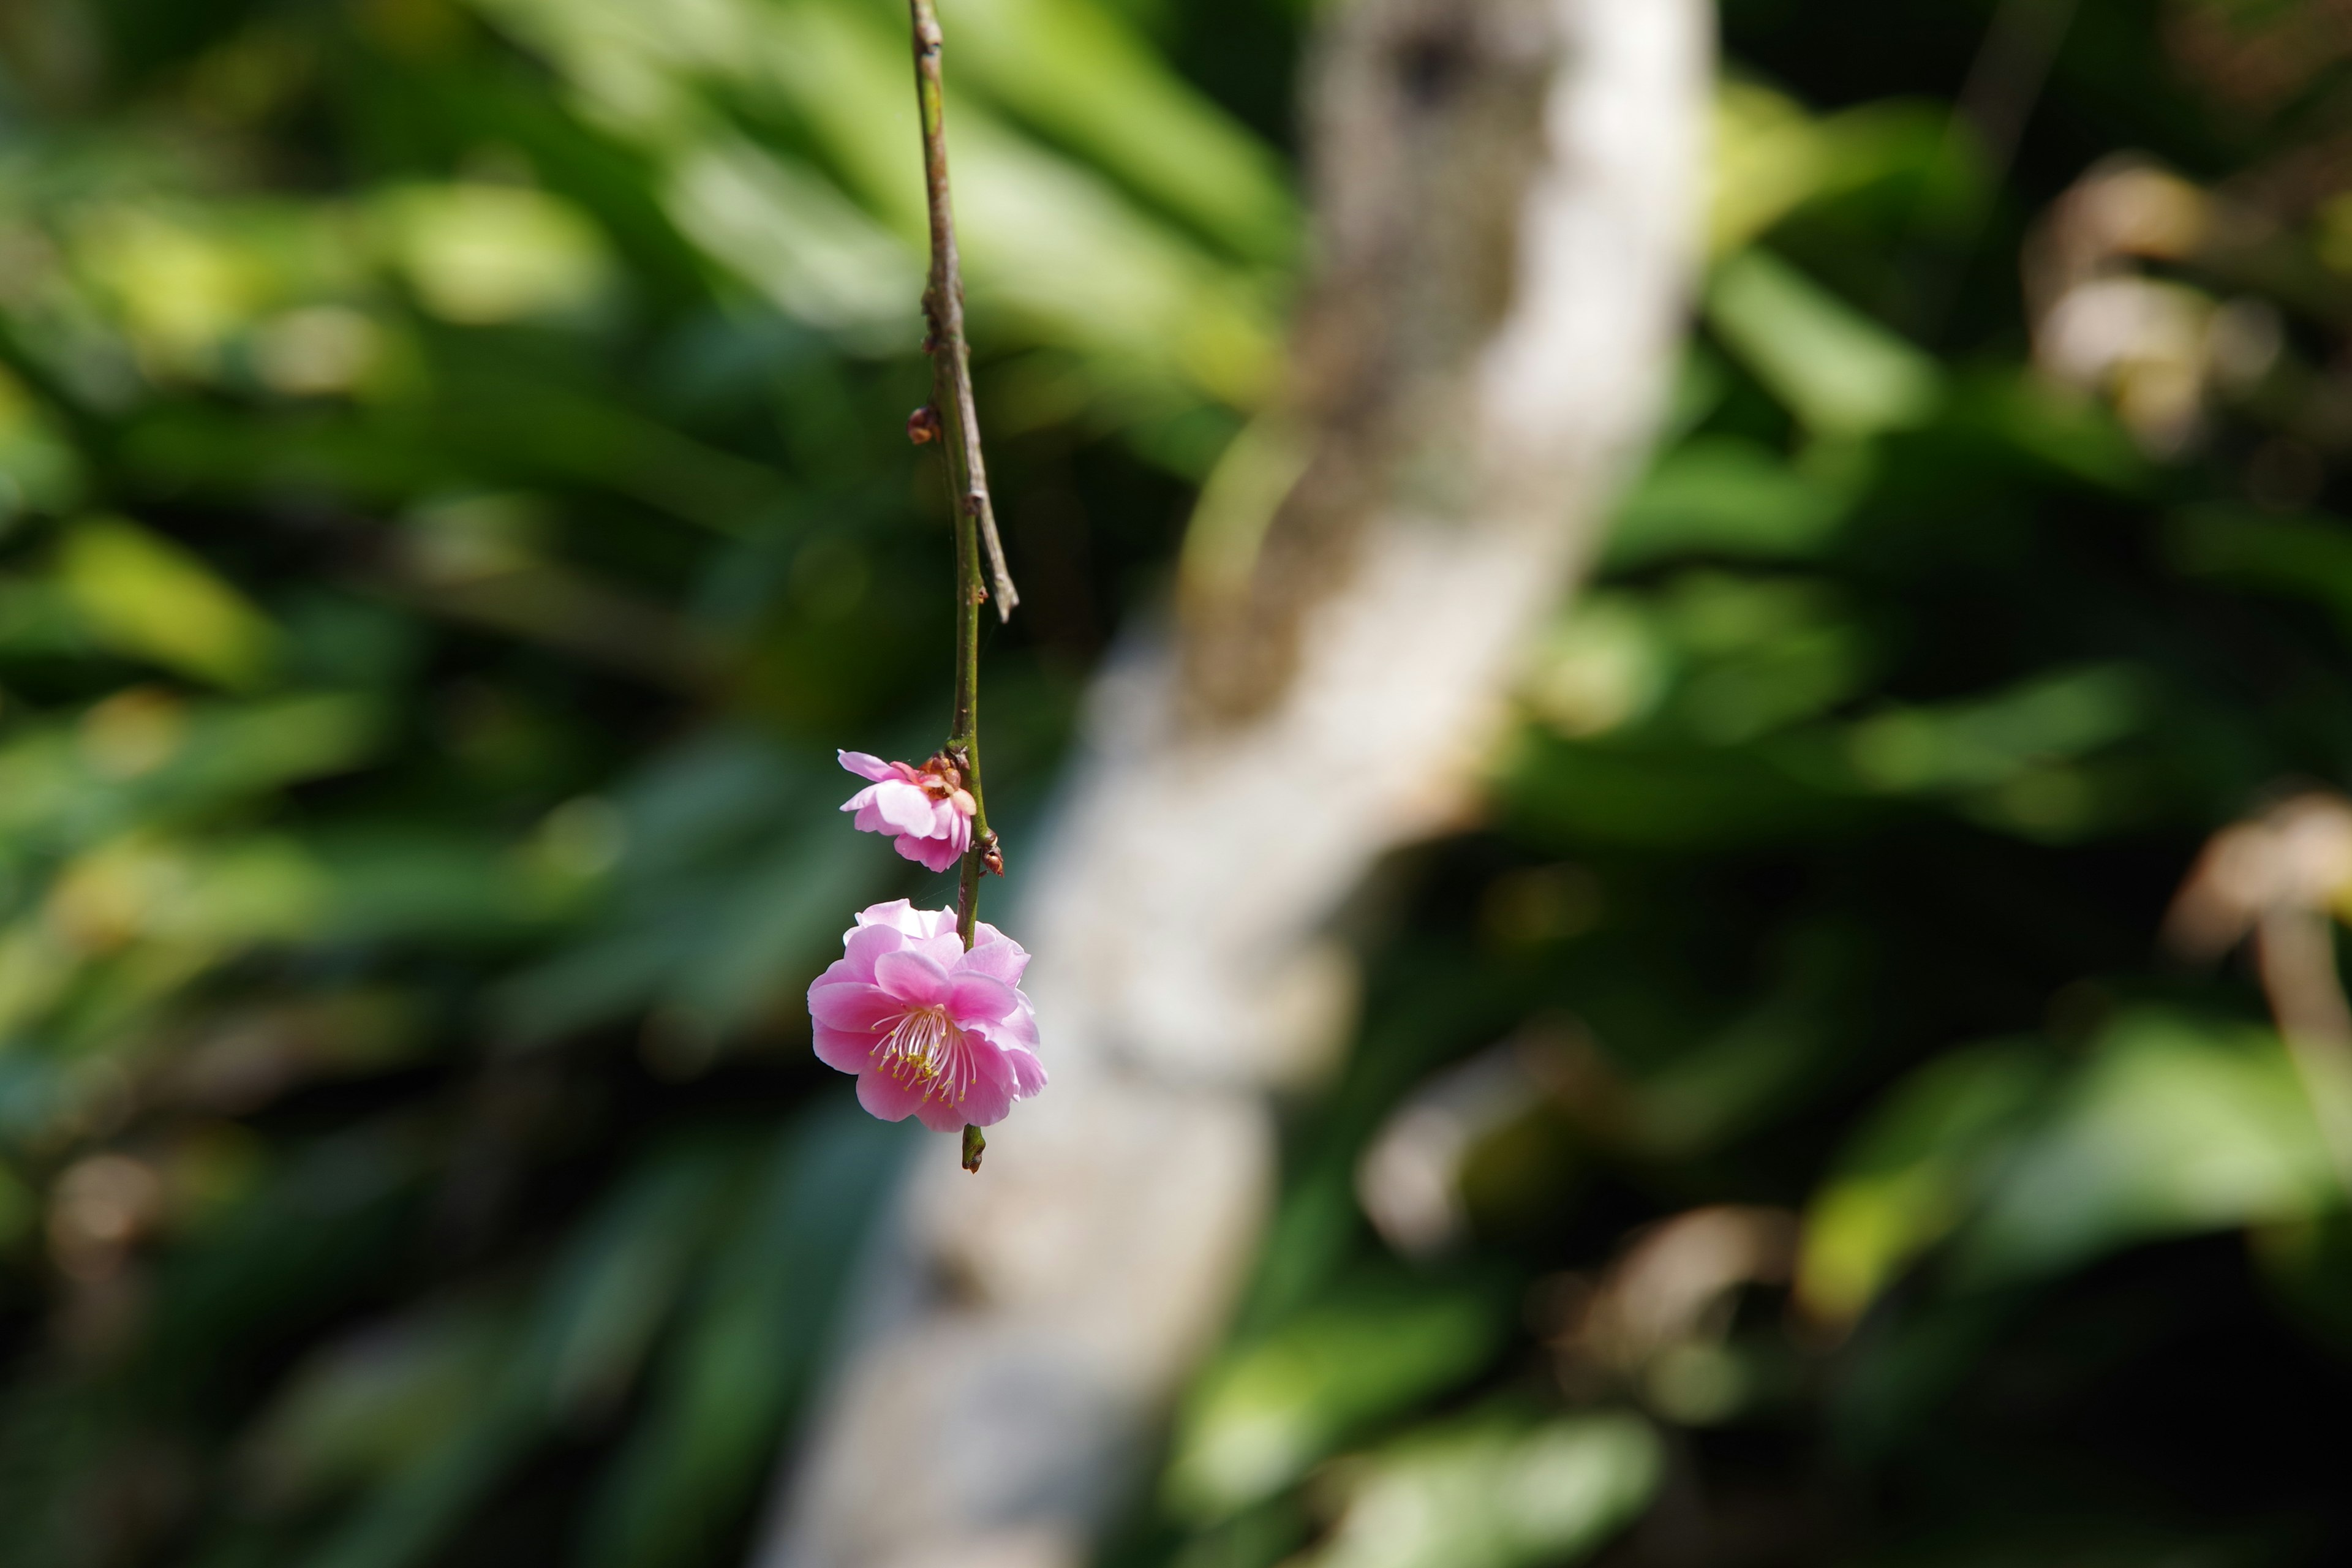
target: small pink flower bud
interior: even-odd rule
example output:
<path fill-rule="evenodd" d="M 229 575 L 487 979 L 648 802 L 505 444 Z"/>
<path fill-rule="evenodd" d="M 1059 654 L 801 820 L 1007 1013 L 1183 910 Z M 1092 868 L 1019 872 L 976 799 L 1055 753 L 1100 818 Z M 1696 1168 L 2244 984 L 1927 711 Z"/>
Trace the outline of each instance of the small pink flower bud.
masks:
<path fill-rule="evenodd" d="M 976 805 L 968 791 L 950 780 L 948 765 L 937 760 L 920 771 L 905 762 L 886 762 L 872 755 L 844 751 L 837 753 L 844 769 L 874 782 L 850 798 L 840 809 L 856 814 L 853 824 L 857 829 L 893 836 L 898 854 L 936 872 L 949 869 L 969 850 Z"/>

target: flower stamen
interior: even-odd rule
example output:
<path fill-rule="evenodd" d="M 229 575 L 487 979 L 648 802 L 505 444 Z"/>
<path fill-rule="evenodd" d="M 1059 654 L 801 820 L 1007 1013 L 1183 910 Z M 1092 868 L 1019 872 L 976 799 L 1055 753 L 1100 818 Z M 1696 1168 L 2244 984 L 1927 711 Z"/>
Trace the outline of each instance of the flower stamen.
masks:
<path fill-rule="evenodd" d="M 950 1105 L 960 1104 L 971 1086 L 974 1064 L 961 1030 L 950 1018 L 944 1006 L 916 1007 L 901 1016 L 883 1041 L 878 1054 L 883 1069 L 908 1088 L 921 1088 L 928 1096 Z"/>

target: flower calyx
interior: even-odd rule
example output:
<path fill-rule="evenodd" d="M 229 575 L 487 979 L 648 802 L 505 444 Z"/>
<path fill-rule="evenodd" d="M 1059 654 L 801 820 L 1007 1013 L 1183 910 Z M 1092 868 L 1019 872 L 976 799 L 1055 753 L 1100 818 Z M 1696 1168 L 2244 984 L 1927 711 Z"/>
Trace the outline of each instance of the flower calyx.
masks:
<path fill-rule="evenodd" d="M 964 772 L 956 754 L 943 747 L 916 771 L 916 784 L 932 801 L 949 804 L 962 816 L 969 818 L 975 815 L 977 807 L 975 799 L 964 785 Z"/>

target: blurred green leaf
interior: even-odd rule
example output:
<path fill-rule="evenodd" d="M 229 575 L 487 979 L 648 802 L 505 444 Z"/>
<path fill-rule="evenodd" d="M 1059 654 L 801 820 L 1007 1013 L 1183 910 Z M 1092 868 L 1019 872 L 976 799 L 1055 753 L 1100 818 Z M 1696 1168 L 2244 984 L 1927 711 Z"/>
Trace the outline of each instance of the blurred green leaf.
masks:
<path fill-rule="evenodd" d="M 1710 228 L 1711 247 L 1718 257 L 1739 251 L 1801 208 L 1890 183 L 1902 183 L 1929 214 L 1982 198 L 1983 180 L 1963 144 L 1956 143 L 1941 106 L 1923 102 L 1879 101 L 1816 119 L 1796 101 L 1759 82 L 1733 79 L 1719 88 L 1717 110 L 1716 179 Z"/>
<path fill-rule="evenodd" d="M 956 12 L 956 68 L 1014 113 L 1130 184 L 1140 195 L 1187 220 L 1243 258 L 1278 265 L 1291 260 L 1301 222 L 1272 155 L 1167 68 L 1109 10 L 1091 0 L 987 0 Z"/>
<path fill-rule="evenodd" d="M 2116 1021 L 2052 1111 L 2047 1124 L 2002 1173 L 1981 1217 L 1960 1244 L 1959 1262 L 1971 1276 L 1989 1279 L 2051 1273 L 2127 1245 L 2167 1236 L 2308 1217 L 2342 1204 L 2345 1196 L 2301 1080 L 2275 1036 L 2180 1015 L 2142 1013 Z"/>
<path fill-rule="evenodd" d="M 1719 264 L 1706 294 L 1707 321 L 1725 343 L 1813 433 L 1829 439 L 1858 438 L 1923 423 L 1936 412 L 1944 396 L 1944 377 L 1934 360 L 1855 310 L 1769 252 L 1751 248 Z"/>
<path fill-rule="evenodd" d="M 0 836 L 55 850 L 82 847 L 136 825 L 166 826 L 291 784 L 341 773 L 358 764 L 378 742 L 382 720 L 374 704 L 348 695 L 306 694 L 234 704 L 184 705 L 165 695 L 134 688 L 89 710 L 74 726 L 23 726 L 0 747 Z"/>
<path fill-rule="evenodd" d="M 2182 572 L 2242 585 L 2255 591 L 2309 601 L 2330 613 L 2340 626 L 2352 630 L 2352 531 L 2336 520 L 2317 517 L 2281 517 L 2238 507 L 2211 507 L 2190 510 L 2168 520 L 2166 539 L 2168 556 Z"/>
<path fill-rule="evenodd" d="M 1197 1520 L 1221 1519 L 1287 1486 L 1362 1427 L 1462 1379 L 1492 1355 L 1499 1326 L 1493 1304 L 1475 1291 L 1381 1291 L 1359 1287 L 1342 1299 L 1308 1310 L 1204 1374 L 1179 1425 L 1166 1484 L 1172 1505 Z"/>
<path fill-rule="evenodd" d="M 1578 1561 L 1592 1552 L 1646 1507 L 1664 1476 L 1662 1444 L 1647 1424 L 1631 1415 L 1595 1415 L 1530 1426 L 1492 1417 L 1416 1436 L 1345 1467 L 1337 1477 L 1343 1510 L 1330 1541 L 1297 1560 L 1315 1568 L 1522 1568 Z"/>
<path fill-rule="evenodd" d="M 1922 1069 L 1874 1110 L 1810 1205 L 1799 1272 L 1801 1295 L 1811 1310 L 1830 1321 L 1850 1321 L 1892 1282 L 1900 1269 L 1963 1224 L 1981 1201 L 2004 1156 L 2031 1132 L 2060 1065 L 2050 1055 L 2030 1047 L 2006 1044 L 1945 1057 Z"/>
<path fill-rule="evenodd" d="M 83 465 L 79 453 L 60 434 L 55 421 L 15 376 L 0 367 L 0 527 L 4 527 L 27 508 L 54 512 L 70 509 L 80 501 L 84 482 Z"/>
<path fill-rule="evenodd" d="M 272 1510 L 318 1500 L 417 1463 L 461 1425 L 508 1352 L 510 1325 L 483 1302 L 453 1303 L 347 1339 L 314 1353 L 289 1378 L 271 1408 L 258 1419 L 239 1462 L 258 1501 Z"/>
<path fill-rule="evenodd" d="M 426 309 L 446 320 L 468 325 L 496 324 L 533 316 L 572 314 L 592 307 L 611 285 L 611 268 L 601 237 L 590 223 L 565 203 L 530 188 L 478 184 L 402 187 L 378 197 L 374 216 L 383 226 L 391 252 Z"/>
<path fill-rule="evenodd" d="M 2140 673 L 2124 666 L 2104 666 L 2049 672 L 2011 691 L 1970 701 L 1892 711 L 1856 725 L 1848 742 L 1853 766 L 1871 787 L 1890 792 L 1976 788 L 2012 779 L 2037 761 L 2075 757 L 2113 742 L 2143 724 L 2153 705 L 2147 682 Z"/>
<path fill-rule="evenodd" d="M 651 1007 L 683 1035 L 677 1044 L 690 1053 L 705 1051 L 740 1029 L 836 956 L 851 912 L 871 900 L 880 873 L 871 847 L 826 815 L 779 833 L 768 826 L 778 799 L 803 801 L 827 814 L 836 803 L 818 796 L 831 784 L 823 763 L 743 741 L 715 740 L 673 759 L 621 804 L 624 842 L 608 911 L 562 954 L 513 977 L 503 990 L 499 1010 L 509 1030 L 525 1043 L 549 1040 L 631 1012 Z"/>
<path fill-rule="evenodd" d="M 594 83 L 600 117 L 677 163 L 681 224 L 725 245 L 723 257 L 757 279 L 782 256 L 788 272 L 768 287 L 780 300 L 812 291 L 794 255 L 880 251 L 839 205 L 808 198 L 792 153 L 720 133 L 715 164 L 697 145 L 717 126 L 719 103 L 748 100 L 797 122 L 851 200 L 911 250 L 923 233 L 919 148 L 906 76 L 905 16 L 864 0 L 800 0 L 772 6 L 727 0 L 657 22 L 614 0 L 482 0 L 483 9 L 530 40 L 583 88 Z M 1272 390 L 1276 334 L 1265 287 L 1134 205 L 1105 176 L 1010 130 L 974 97 L 961 96 L 950 121 L 960 233 L 980 330 L 1084 354 L 1096 397 L 1111 422 L 1165 417 L 1201 397 L 1247 407 Z M 1057 132 L 1088 126 L 1090 153 L 1114 120 L 1119 133 L 1097 153 L 1143 188 L 1266 249 L 1284 214 L 1269 196 L 1234 187 L 1217 173 L 1263 166 L 1244 137 L 1196 99 L 1138 61 L 1114 22 L 1076 0 L 1055 0 L 1048 16 L 1009 0 L 955 21 L 958 37 L 1003 31 L 973 46 L 982 75 Z M 853 324 L 903 343 L 914 330 L 912 288 L 895 307 L 878 289 L 822 300 L 819 317 L 847 325 L 857 304 L 872 312 Z M 1032 59 L 1023 40 L 1064 11 L 1076 30 L 1056 28 L 1052 47 Z M 812 222 L 826 226 L 816 246 L 766 244 Z M 889 269 L 834 268 L 830 276 L 878 283 Z M 778 216 L 744 224 L 731 215 L 764 209 Z M 1214 176 L 1223 198 L 1210 204 L 1205 182 Z"/>
<path fill-rule="evenodd" d="M 625 1394 L 655 1331 L 676 1300 L 687 1270 L 707 1247 L 721 1187 L 740 1170 L 737 1150 L 708 1142 L 663 1152 L 644 1162 L 571 1237 L 488 1373 L 426 1443 L 418 1444 L 331 1535 L 314 1561 L 330 1568 L 397 1568 L 428 1560 L 442 1541 L 550 1426 L 603 1417 Z"/>
<path fill-rule="evenodd" d="M 58 573 L 65 592 L 88 618 L 100 641 L 119 650 L 225 687 L 243 689 L 265 680 L 278 656 L 279 634 L 257 608 L 192 553 L 124 520 L 100 518 L 74 526 L 59 550 Z"/>
<path fill-rule="evenodd" d="M 1741 558 L 1804 559 L 1818 555 L 1843 522 L 1849 501 L 1833 489 L 1801 474 L 1757 442 L 1713 436 L 1684 443 L 1664 456 L 1622 505 L 1609 539 L 1603 564 L 1612 571 L 1633 568 L 1679 555 L 1715 554 Z"/>
<path fill-rule="evenodd" d="M 843 1105 L 801 1120 L 781 1139 L 739 1226 L 722 1244 L 722 1257 L 654 1375 L 648 1415 L 616 1457 L 583 1525 L 582 1559 L 588 1568 L 625 1568 L 677 1562 L 682 1553 L 708 1554 L 754 1506 L 784 1418 L 817 1381 L 822 1352 L 833 1345 L 835 1297 L 889 1197 L 907 1142 L 905 1128 L 879 1123 Z"/>

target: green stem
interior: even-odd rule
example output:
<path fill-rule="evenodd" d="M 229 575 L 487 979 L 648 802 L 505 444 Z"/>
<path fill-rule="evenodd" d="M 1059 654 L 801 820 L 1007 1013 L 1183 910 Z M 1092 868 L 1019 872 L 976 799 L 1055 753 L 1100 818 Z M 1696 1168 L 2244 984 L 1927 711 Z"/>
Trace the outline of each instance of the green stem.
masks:
<path fill-rule="evenodd" d="M 975 805 L 971 843 L 961 863 L 957 929 L 968 951 L 975 941 L 980 884 L 989 837 L 980 752 L 977 707 L 980 607 L 983 595 L 973 513 L 968 507 L 958 506 L 956 522 L 958 604 L 955 691 L 949 751 L 956 760 Z"/>

